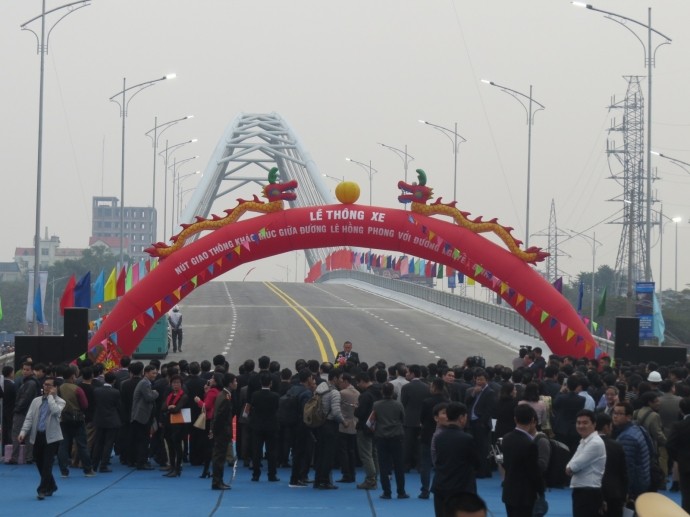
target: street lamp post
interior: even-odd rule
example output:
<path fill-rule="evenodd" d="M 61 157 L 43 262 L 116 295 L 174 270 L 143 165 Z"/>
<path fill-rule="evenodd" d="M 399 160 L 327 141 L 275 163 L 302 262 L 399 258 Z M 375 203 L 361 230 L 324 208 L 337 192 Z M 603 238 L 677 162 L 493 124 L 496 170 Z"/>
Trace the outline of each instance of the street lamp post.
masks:
<path fill-rule="evenodd" d="M 630 31 L 642 45 L 646 63 L 648 84 L 647 101 L 647 147 L 646 158 L 647 162 L 646 181 L 646 236 L 645 243 L 646 247 L 645 254 L 645 280 L 651 281 L 651 206 L 653 202 L 652 193 L 652 170 L 651 166 L 652 142 L 652 75 L 656 52 L 660 46 L 672 43 L 671 38 L 652 28 L 651 8 L 648 8 L 648 20 L 647 24 L 622 15 L 596 8 L 589 4 L 581 2 L 572 2 L 573 5 L 604 14 L 606 18 L 618 23 Z M 647 29 L 647 45 L 631 28 L 626 25 L 626 21 L 630 22 Z M 652 32 L 664 39 L 657 47 L 652 48 Z"/>
<path fill-rule="evenodd" d="M 348 161 L 359 166 L 363 169 L 368 173 L 369 181 L 369 202 L 370 208 L 372 205 L 372 180 L 374 174 L 378 173 L 377 169 L 372 168 L 371 160 L 369 160 L 368 164 L 354 160 L 350 158 L 344 158 Z M 367 269 L 371 271 L 371 260 L 372 250 L 370 247 L 369 252 L 369 256 L 367 262 Z"/>
<path fill-rule="evenodd" d="M 175 188 L 179 186 L 178 167 L 179 166 L 200 157 L 197 155 L 177 161 L 178 160 L 174 158 L 172 167 L 173 171 L 172 197 L 171 220 L 171 235 L 173 234 L 176 220 L 175 213 L 175 199 L 177 191 Z"/>
<path fill-rule="evenodd" d="M 152 86 L 158 82 L 175 78 L 177 74 L 168 74 L 156 79 L 140 83 L 133 86 L 127 87 L 126 82 L 126 78 L 123 78 L 123 85 L 122 90 L 109 98 L 109 100 L 119 105 L 122 122 L 121 129 L 121 188 L 120 211 L 120 267 L 124 266 L 124 222 L 125 200 L 124 194 L 125 176 L 125 150 L 126 120 L 129 102 L 139 93 L 145 89 Z M 126 97 L 129 92 L 129 98 Z"/>
<path fill-rule="evenodd" d="M 163 133 L 168 129 L 181 121 L 193 118 L 193 115 L 189 115 L 184 117 L 159 124 L 157 123 L 158 117 L 154 117 L 154 127 L 144 134 L 152 139 L 153 155 L 152 191 L 152 202 L 151 206 L 155 211 L 156 201 L 156 169 L 158 142 Z M 154 241 L 158 240 L 155 234 L 156 229 L 154 229 Z"/>
<path fill-rule="evenodd" d="M 165 240 L 165 228 L 167 220 L 167 210 L 168 188 L 168 180 L 169 160 L 173 153 L 180 148 L 190 143 L 198 142 L 196 138 L 175 144 L 171 146 L 166 138 L 166 150 L 159 154 L 164 155 L 165 174 L 164 177 L 164 212 L 162 220 L 163 224 L 163 237 Z"/>
<path fill-rule="evenodd" d="M 493 81 L 482 79 L 482 82 L 498 88 L 514 98 L 521 104 L 526 111 L 527 116 L 528 134 L 527 163 L 526 207 L 526 229 L 525 247 L 529 249 L 529 239 L 530 233 L 529 229 L 530 213 L 531 163 L 531 152 L 532 128 L 534 116 L 538 111 L 545 110 L 545 106 L 538 102 L 533 97 L 533 87 L 531 84 L 529 90 L 529 95 L 520 92 L 504 86 L 497 84 Z M 527 101 L 527 105 L 523 102 L 523 98 Z"/>
<path fill-rule="evenodd" d="M 593 232 L 591 237 L 585 234 L 571 229 L 569 231 L 573 234 L 571 238 L 578 236 L 582 237 L 590 241 L 592 252 L 592 261 L 591 284 L 590 318 L 590 329 L 593 330 L 594 314 L 595 280 L 596 268 L 596 246 L 603 244 L 596 240 L 596 232 Z"/>
<path fill-rule="evenodd" d="M 383 147 L 393 152 L 400 157 L 403 162 L 404 166 L 404 180 L 407 184 L 408 176 L 408 166 L 411 161 L 414 161 L 414 157 L 408 154 L 407 149 L 407 143 L 404 147 L 404 150 L 379 142 L 378 144 Z"/>
<path fill-rule="evenodd" d="M 65 17 L 79 9 L 90 5 L 90 0 L 82 0 L 65 4 L 53 9 L 46 11 L 46 0 L 42 0 L 42 13 L 27 21 L 20 26 L 20 30 L 27 30 L 33 33 L 37 40 L 38 47 L 37 52 L 40 56 L 39 91 L 38 127 L 37 160 L 36 204 L 35 215 L 34 256 L 34 279 L 40 279 L 40 251 L 42 171 L 43 130 L 44 98 L 45 55 L 48 53 L 49 37 L 54 27 Z M 60 17 L 50 27 L 46 34 L 46 16 L 54 13 L 60 13 Z M 40 36 L 28 26 L 38 19 L 41 20 Z M 38 334 L 38 322 L 34 311 L 33 322 L 33 332 Z M 34 280 L 34 292 L 41 282 Z"/>
<path fill-rule="evenodd" d="M 682 217 L 675 217 L 671 220 L 675 223 L 675 268 L 674 287 L 674 291 L 678 292 L 678 229 L 679 223 L 683 220 Z"/>
<path fill-rule="evenodd" d="M 457 163 L 458 159 L 459 145 L 467 141 L 465 138 L 458 134 L 457 129 L 457 122 L 454 123 L 454 130 L 423 120 L 419 120 L 420 123 L 427 125 L 439 131 L 451 140 L 453 145 L 454 167 L 454 177 L 453 200 L 457 202 Z"/>
<path fill-rule="evenodd" d="M 368 174 L 369 182 L 369 205 L 372 206 L 372 180 L 374 174 L 378 173 L 378 170 L 374 169 L 371 164 L 371 159 L 368 164 L 354 160 L 350 158 L 345 158 L 346 160 L 359 166 L 365 170 Z"/>
<path fill-rule="evenodd" d="M 194 187 L 191 187 L 183 192 L 181 187 L 184 180 L 196 175 L 201 174 L 200 170 L 195 171 L 178 177 L 177 184 L 177 204 L 176 219 L 178 226 L 181 212 L 181 202 L 182 194 L 187 191 L 194 190 Z"/>

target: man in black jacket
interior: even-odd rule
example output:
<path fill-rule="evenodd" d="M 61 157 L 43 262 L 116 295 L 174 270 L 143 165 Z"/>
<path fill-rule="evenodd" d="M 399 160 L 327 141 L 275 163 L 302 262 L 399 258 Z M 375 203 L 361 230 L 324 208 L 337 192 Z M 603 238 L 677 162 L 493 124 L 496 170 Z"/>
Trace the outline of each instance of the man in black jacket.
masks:
<path fill-rule="evenodd" d="M 358 388 L 361 393 L 358 399 L 358 406 L 355 410 L 355 416 L 358 420 L 356 425 L 357 435 L 357 445 L 361 462 L 365 473 L 365 480 L 361 483 L 357 485 L 357 489 L 375 490 L 377 486 L 378 460 L 376 448 L 374 445 L 374 433 L 367 425 L 367 421 L 373 409 L 374 402 L 382 398 L 380 387 L 372 383 L 372 380 L 368 372 L 360 372 L 355 378 Z"/>
<path fill-rule="evenodd" d="M 516 428 L 504 436 L 502 441 L 503 461 L 505 472 L 502 494 L 502 500 L 505 504 L 508 517 L 532 517 L 535 502 L 545 491 L 543 478 L 538 463 L 538 450 L 533 438 L 538 420 L 535 410 L 530 406 L 525 404 L 516 406 L 514 413 L 515 417 Z"/>
<path fill-rule="evenodd" d="M 669 458 L 678 463 L 682 507 L 686 512 L 690 512 L 690 398 L 683 398 L 678 405 L 683 416 L 682 420 L 673 424 L 666 446 L 669 454 Z"/>
<path fill-rule="evenodd" d="M 229 490 L 231 487 L 223 481 L 224 471 L 228 445 L 232 439 L 232 421 L 233 417 L 232 392 L 237 386 L 236 378 L 233 374 L 225 373 L 222 380 L 223 387 L 222 391 L 217 395 L 215 402 L 213 420 L 211 426 L 211 438 L 213 439 L 212 462 L 212 484 L 211 488 L 214 490 Z"/>
<path fill-rule="evenodd" d="M 401 388 L 401 402 L 405 410 L 404 429 L 405 434 L 404 441 L 405 464 L 406 470 L 418 467 L 420 455 L 420 444 L 419 440 L 421 431 L 421 427 L 420 418 L 423 401 L 429 396 L 429 385 L 421 380 L 421 368 L 417 365 L 410 365 L 408 368 L 408 380 L 410 381 Z"/>
<path fill-rule="evenodd" d="M 349 341 L 345 341 L 342 351 L 338 352 L 337 356 L 335 357 L 334 364 L 338 364 L 341 357 L 344 361 L 342 362 L 350 362 L 359 366 L 360 360 L 357 352 L 352 351 L 353 344 Z"/>
<path fill-rule="evenodd" d="M 259 481 L 261 470 L 261 458 L 265 445 L 268 467 L 268 480 L 272 482 L 279 481 L 276 474 L 277 470 L 276 443 L 279 426 L 278 418 L 279 394 L 270 390 L 273 379 L 272 375 L 267 371 L 263 371 L 259 374 L 261 389 L 253 393 L 250 403 L 251 407 L 249 418 L 249 425 L 252 435 L 252 458 L 253 470 L 252 481 Z"/>
<path fill-rule="evenodd" d="M 434 495 L 434 508 L 436 517 L 441 517 L 445 515 L 443 510 L 446 499 L 455 493 L 477 493 L 475 470 L 479 468 L 480 462 L 477 448 L 472 437 L 463 431 L 467 421 L 468 413 L 467 409 L 463 404 L 456 402 L 450 402 L 446 408 L 447 423 L 443 431 L 434 437 L 433 444 L 435 451 L 434 477 L 431 487 L 431 491 Z"/>
<path fill-rule="evenodd" d="M 596 430 L 603 440 L 606 451 L 606 460 L 602 482 L 602 492 L 605 508 L 604 517 L 622 517 L 624 505 L 627 497 L 628 483 L 628 472 L 625 453 L 621 444 L 610 438 L 613 428 L 612 419 L 608 414 L 601 412 L 596 415 Z"/>
<path fill-rule="evenodd" d="M 112 448 L 118 431 L 121 426 L 121 416 L 122 406 L 120 393 L 113 386 L 117 378 L 116 373 L 108 371 L 105 375 L 105 385 L 95 388 L 93 393 L 94 403 L 93 423 L 95 430 L 94 446 L 91 457 L 93 469 L 103 473 L 113 472 L 108 465 Z"/>
<path fill-rule="evenodd" d="M 571 375 L 567 380 L 565 391 L 561 392 L 553 401 L 553 429 L 556 439 L 567 445 L 573 455 L 579 444 L 581 438 L 577 433 L 575 424 L 578 412 L 583 409 L 586 402 L 584 398 L 577 395 L 581 389 L 580 380 L 575 375 Z"/>
<path fill-rule="evenodd" d="M 465 404 L 468 410 L 469 429 L 473 437 L 480 456 L 480 466 L 477 473 L 477 477 L 482 478 L 491 478 L 491 469 L 488 458 L 490 445 L 491 419 L 496 402 L 496 394 L 488 385 L 488 378 L 486 372 L 482 369 L 475 370 L 475 386 L 467 392 Z"/>

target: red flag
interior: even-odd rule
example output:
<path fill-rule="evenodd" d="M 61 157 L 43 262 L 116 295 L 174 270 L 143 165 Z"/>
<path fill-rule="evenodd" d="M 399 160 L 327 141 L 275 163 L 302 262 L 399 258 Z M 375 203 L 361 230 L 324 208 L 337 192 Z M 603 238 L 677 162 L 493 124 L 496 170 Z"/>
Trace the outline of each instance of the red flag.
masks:
<path fill-rule="evenodd" d="M 69 280 L 64 291 L 62 296 L 60 300 L 60 313 L 63 317 L 64 315 L 65 308 L 70 308 L 75 306 L 75 296 L 74 292 L 76 281 L 75 275 L 72 275 Z"/>
<path fill-rule="evenodd" d="M 121 297 L 125 295 L 126 290 L 125 288 L 127 273 L 127 268 L 128 267 L 124 266 L 121 271 L 118 277 L 116 285 L 116 291 L 117 297 Z"/>

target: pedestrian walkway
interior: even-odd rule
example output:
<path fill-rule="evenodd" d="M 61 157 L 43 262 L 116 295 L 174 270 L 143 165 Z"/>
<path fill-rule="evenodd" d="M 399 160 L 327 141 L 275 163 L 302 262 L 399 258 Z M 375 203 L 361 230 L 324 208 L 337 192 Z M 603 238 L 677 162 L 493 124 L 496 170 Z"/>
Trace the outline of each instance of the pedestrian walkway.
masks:
<path fill-rule="evenodd" d="M 116 512 L 143 511 L 149 517 L 237 515 L 293 517 L 322 516 L 331 510 L 338 511 L 337 515 L 351 515 L 379 517 L 433 516 L 433 500 L 418 500 L 419 478 L 415 473 L 406 475 L 406 489 L 412 498 L 405 500 L 381 500 L 378 495 L 382 492 L 358 490 L 354 484 L 340 484 L 339 490 L 315 490 L 311 488 L 288 488 L 289 469 L 279 469 L 280 483 L 268 483 L 265 476 L 257 483 L 251 481 L 251 470 L 239 466 L 230 491 L 211 491 L 209 479 L 200 479 L 201 467 L 185 467 L 180 478 L 164 478 L 159 471 L 137 471 L 114 463 L 112 473 L 100 473 L 94 478 L 85 478 L 80 470 L 73 469 L 68 478 L 60 478 L 57 465 L 55 469 L 59 490 L 52 496 L 42 501 L 36 500 L 37 472 L 33 465 L 8 465 L 0 464 L 1 515 L 21 515 L 38 511 L 47 516 L 78 516 L 101 511 L 108 513 Z M 506 515 L 501 499 L 500 479 L 495 474 L 492 479 L 478 479 L 479 494 L 487 503 L 491 516 L 502 517 Z M 570 490 L 551 490 L 547 493 L 550 509 L 548 515 L 552 517 L 570 517 Z M 663 493 L 680 504 L 679 493 Z M 226 481 L 230 481 L 233 468 L 226 468 Z"/>

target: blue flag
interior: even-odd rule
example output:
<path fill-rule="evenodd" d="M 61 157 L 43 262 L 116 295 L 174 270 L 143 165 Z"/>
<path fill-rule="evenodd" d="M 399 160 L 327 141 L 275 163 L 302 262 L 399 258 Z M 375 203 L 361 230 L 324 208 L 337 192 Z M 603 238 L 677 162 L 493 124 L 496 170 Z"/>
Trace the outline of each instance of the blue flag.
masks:
<path fill-rule="evenodd" d="M 75 307 L 90 308 L 91 304 L 91 291 L 90 270 L 76 283 L 74 291 L 75 303 Z"/>
<path fill-rule="evenodd" d="M 584 290 L 584 283 L 580 281 L 579 288 L 578 297 L 577 312 L 581 314 L 582 308 Z"/>
<path fill-rule="evenodd" d="M 102 270 L 96 280 L 93 287 L 93 293 L 92 300 L 94 304 L 103 303 L 104 301 L 104 283 L 105 285 L 104 271 Z"/>
<path fill-rule="evenodd" d="M 658 339 L 660 345 L 662 345 L 665 339 L 665 324 L 662 313 L 661 308 L 656 293 L 654 293 L 653 302 L 653 330 L 654 334 Z"/>
<path fill-rule="evenodd" d="M 37 322 L 42 324 L 46 323 L 44 321 L 42 306 L 41 288 L 39 284 L 35 292 L 35 295 L 33 307 Z"/>

